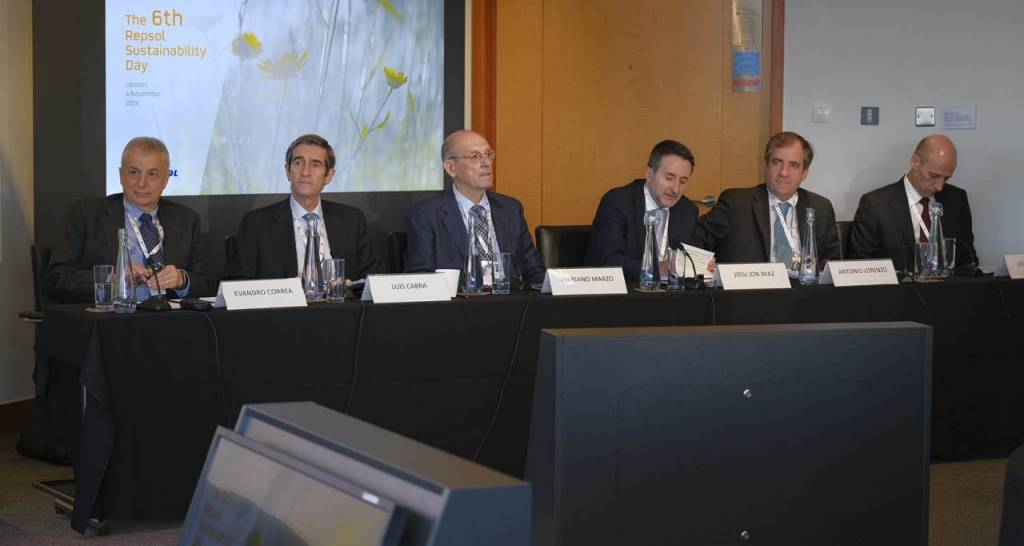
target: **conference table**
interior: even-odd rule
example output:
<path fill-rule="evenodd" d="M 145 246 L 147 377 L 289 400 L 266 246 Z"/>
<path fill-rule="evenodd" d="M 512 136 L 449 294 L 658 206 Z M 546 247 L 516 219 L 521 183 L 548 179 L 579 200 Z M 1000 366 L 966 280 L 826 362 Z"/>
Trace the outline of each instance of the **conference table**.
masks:
<path fill-rule="evenodd" d="M 935 457 L 957 459 L 1006 454 L 1024 440 L 1024 281 L 987 277 L 950 279 L 937 283 L 860 287 L 809 286 L 774 290 L 661 292 L 605 296 L 553 296 L 530 291 L 429 303 L 374 304 L 355 301 L 286 309 L 235 311 L 99 314 L 74 305 L 48 307 L 36 347 L 49 369 L 48 398 L 74 461 L 77 491 L 72 527 L 82 529 L 87 517 L 183 517 L 216 426 L 232 427 L 243 403 L 310 400 L 515 476 L 523 476 L 530 419 L 533 384 L 541 331 L 546 328 L 887 321 L 917 321 L 934 327 L 931 452 Z M 813 359 L 829 366 L 829 354 L 811 354 L 791 345 L 792 358 Z"/>

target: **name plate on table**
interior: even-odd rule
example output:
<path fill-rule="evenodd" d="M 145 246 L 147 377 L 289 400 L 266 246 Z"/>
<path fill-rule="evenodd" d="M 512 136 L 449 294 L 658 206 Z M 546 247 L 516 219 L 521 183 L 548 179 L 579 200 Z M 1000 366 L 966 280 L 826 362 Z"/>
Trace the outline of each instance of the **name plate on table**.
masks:
<path fill-rule="evenodd" d="M 837 287 L 881 285 L 897 285 L 898 281 L 892 259 L 863 260 L 829 261 L 819 279 L 819 284 L 833 284 Z"/>
<path fill-rule="evenodd" d="M 214 307 L 225 307 L 229 310 L 256 309 L 294 307 L 303 307 L 307 305 L 304 293 L 300 281 L 297 277 L 291 278 L 236 281 L 224 281 L 220 283 Z"/>
<path fill-rule="evenodd" d="M 607 268 L 577 268 L 547 269 L 542 288 L 542 293 L 550 293 L 556 296 L 567 295 L 594 295 L 623 294 L 627 293 L 622 267 L 611 267 Z"/>
<path fill-rule="evenodd" d="M 782 263 L 772 262 L 765 263 L 727 264 L 718 264 L 714 274 L 715 286 L 721 286 L 726 290 L 760 289 L 791 288 L 787 270 Z"/>
<path fill-rule="evenodd" d="M 378 303 L 422 302 L 433 301 L 451 301 L 445 275 L 442 271 L 432 273 L 398 274 L 384 274 L 368 275 L 362 295 L 362 301 L 371 301 Z"/>
<path fill-rule="evenodd" d="M 1024 279 L 1024 254 L 1009 254 L 1004 256 L 1009 277 L 1013 279 Z"/>

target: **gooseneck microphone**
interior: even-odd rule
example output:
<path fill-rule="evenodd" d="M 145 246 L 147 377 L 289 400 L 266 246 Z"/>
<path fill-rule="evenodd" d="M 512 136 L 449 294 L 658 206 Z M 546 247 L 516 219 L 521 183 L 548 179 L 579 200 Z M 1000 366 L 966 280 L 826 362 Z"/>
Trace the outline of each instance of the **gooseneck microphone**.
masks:
<path fill-rule="evenodd" d="M 691 267 L 694 271 L 693 284 L 689 285 L 688 280 L 685 276 L 683 280 L 685 289 L 694 290 L 705 290 L 704 276 L 703 273 L 698 273 L 696 269 L 694 261 L 690 253 L 686 250 L 684 245 L 680 244 L 679 248 L 683 253 L 685 258 L 689 260 Z"/>

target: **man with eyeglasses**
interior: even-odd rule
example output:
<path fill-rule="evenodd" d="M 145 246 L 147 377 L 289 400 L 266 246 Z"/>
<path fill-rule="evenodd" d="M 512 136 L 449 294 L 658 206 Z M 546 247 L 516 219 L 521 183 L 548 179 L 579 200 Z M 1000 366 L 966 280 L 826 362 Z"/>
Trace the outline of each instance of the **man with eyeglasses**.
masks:
<path fill-rule="evenodd" d="M 948 183 L 957 166 L 957 150 L 951 140 L 943 135 L 930 135 L 920 141 L 911 157 L 909 170 L 902 179 L 867 193 L 861 197 L 849 238 L 849 257 L 854 258 L 892 258 L 897 269 L 913 269 L 913 250 L 914 242 L 927 242 L 930 229 L 929 200 L 933 199 L 943 205 L 942 226 L 944 236 L 956 238 L 955 266 L 968 266 L 979 262 L 973 244 L 972 219 L 966 191 Z"/>
<path fill-rule="evenodd" d="M 440 193 L 429 197 L 413 205 L 407 213 L 408 242 L 404 267 L 407 272 L 432 271 L 439 269 L 464 269 L 467 259 L 467 232 L 470 222 L 477 222 L 480 232 L 488 233 L 489 247 L 483 250 L 495 255 L 500 252 L 509 252 L 511 256 L 513 286 L 519 276 L 528 283 L 538 284 L 543 282 L 545 271 L 524 217 L 522 204 L 514 198 L 488 191 L 493 185 L 493 165 L 495 153 L 483 135 L 464 129 L 453 133 L 445 139 L 441 151 L 444 171 L 450 177 L 452 184 Z"/>
<path fill-rule="evenodd" d="M 287 148 L 285 159 L 285 173 L 290 183 L 291 195 L 285 200 L 247 213 L 243 218 L 237 237 L 237 252 L 227 257 L 224 279 L 266 279 L 296 277 L 302 269 L 305 259 L 305 245 L 307 229 L 316 229 L 320 235 L 320 259 L 344 258 L 346 276 L 350 279 L 362 279 L 368 274 L 380 272 L 383 264 L 374 251 L 367 233 L 367 221 L 362 211 L 353 207 L 321 199 L 321 193 L 332 180 L 335 173 L 335 154 L 329 143 L 319 135 L 307 134 L 299 137 Z"/>

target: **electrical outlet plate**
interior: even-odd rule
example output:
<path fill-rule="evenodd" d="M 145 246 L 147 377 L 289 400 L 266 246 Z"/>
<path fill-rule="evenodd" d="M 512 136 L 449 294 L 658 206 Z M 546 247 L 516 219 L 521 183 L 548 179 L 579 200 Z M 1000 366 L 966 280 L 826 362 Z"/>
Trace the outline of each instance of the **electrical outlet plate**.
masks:
<path fill-rule="evenodd" d="M 918 127 L 931 127 L 935 126 L 936 112 L 936 108 L 933 106 L 920 106 L 915 108 L 915 125 Z"/>

